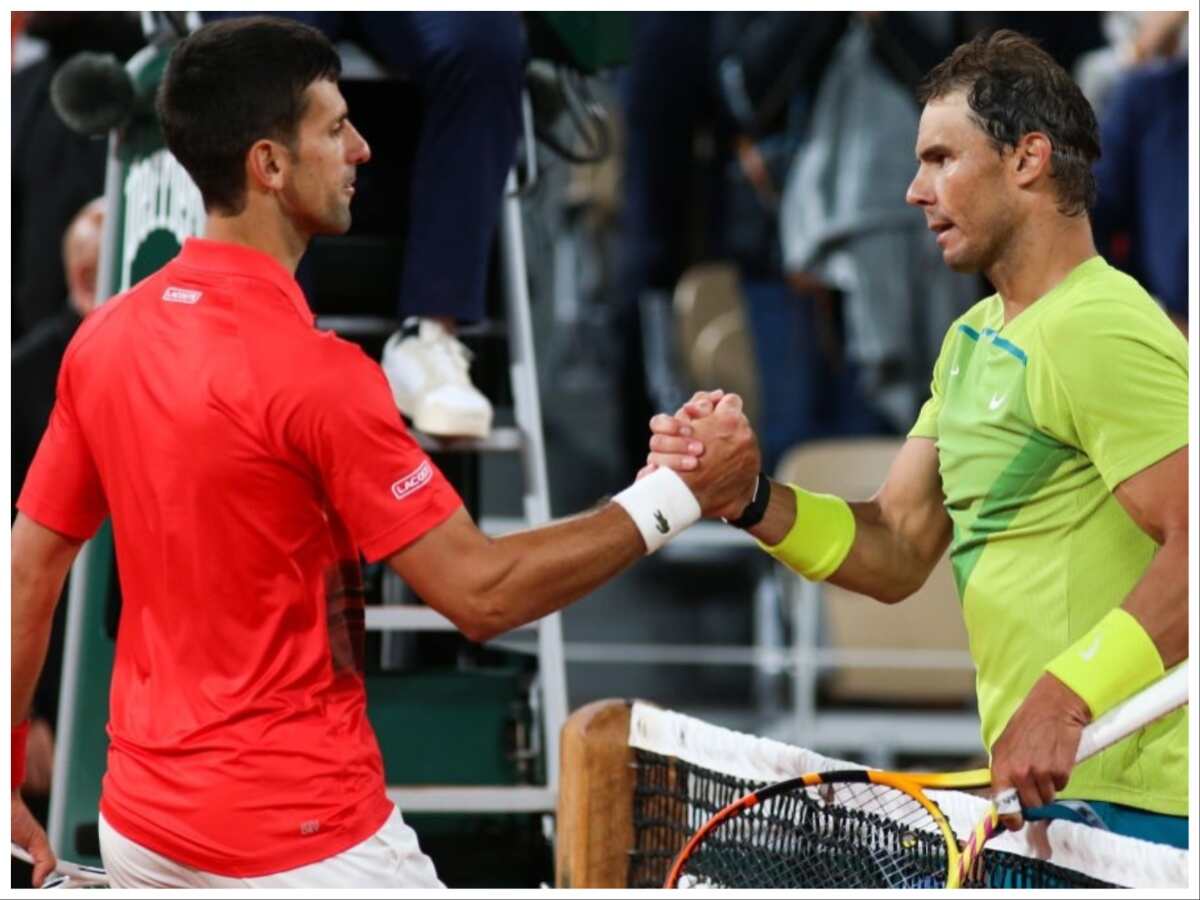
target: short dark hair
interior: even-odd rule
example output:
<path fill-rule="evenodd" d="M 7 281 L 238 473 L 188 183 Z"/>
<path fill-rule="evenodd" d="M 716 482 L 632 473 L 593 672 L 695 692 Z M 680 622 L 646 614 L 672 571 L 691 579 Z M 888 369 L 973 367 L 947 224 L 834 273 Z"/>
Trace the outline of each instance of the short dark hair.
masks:
<path fill-rule="evenodd" d="M 1051 174 L 1059 189 L 1059 211 L 1065 215 L 1082 215 L 1095 204 L 1096 185 L 1092 167 L 1101 154 L 1097 121 L 1093 109 L 1074 80 L 1047 52 L 1029 38 L 1011 30 L 1000 30 L 990 34 L 982 34 L 955 49 L 950 56 L 930 71 L 918 88 L 918 100 L 923 104 L 963 90 L 976 123 L 987 133 L 998 150 L 1014 146 L 1023 135 L 1036 131 L 1046 133 L 1052 145 Z"/>
<path fill-rule="evenodd" d="M 203 196 L 206 209 L 237 215 L 245 207 L 245 155 L 253 144 L 264 137 L 280 141 L 294 149 L 297 127 L 306 110 L 305 89 L 319 79 L 336 81 L 342 70 L 336 49 L 320 31 L 295 21 L 265 16 L 221 20 L 204 25 L 175 46 L 155 101 L 168 148 L 192 177 Z"/>

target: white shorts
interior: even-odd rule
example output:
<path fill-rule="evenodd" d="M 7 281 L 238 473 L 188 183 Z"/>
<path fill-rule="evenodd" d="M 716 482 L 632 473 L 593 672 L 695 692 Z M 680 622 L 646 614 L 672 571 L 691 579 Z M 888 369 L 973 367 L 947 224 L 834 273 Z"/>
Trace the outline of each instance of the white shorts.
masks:
<path fill-rule="evenodd" d="M 346 851 L 318 862 L 274 874 L 249 878 L 221 876 L 175 862 L 130 840 L 111 827 L 102 814 L 98 817 L 101 855 L 113 888 L 145 888 L 152 887 L 185 888 L 445 888 L 437 877 L 432 861 L 420 850 L 415 832 L 405 824 L 398 809 L 393 809 L 391 816 L 374 835 Z"/>

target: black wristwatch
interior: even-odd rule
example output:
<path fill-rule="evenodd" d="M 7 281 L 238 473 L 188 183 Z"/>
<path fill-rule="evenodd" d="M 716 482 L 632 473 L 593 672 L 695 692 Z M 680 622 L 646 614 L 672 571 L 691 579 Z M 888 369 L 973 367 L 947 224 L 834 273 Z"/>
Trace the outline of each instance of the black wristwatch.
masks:
<path fill-rule="evenodd" d="M 760 523 L 765 514 L 771 491 L 769 478 L 761 471 L 757 480 L 755 492 L 752 500 L 745 508 L 737 519 L 726 519 L 727 524 L 742 529 L 748 529 Z"/>

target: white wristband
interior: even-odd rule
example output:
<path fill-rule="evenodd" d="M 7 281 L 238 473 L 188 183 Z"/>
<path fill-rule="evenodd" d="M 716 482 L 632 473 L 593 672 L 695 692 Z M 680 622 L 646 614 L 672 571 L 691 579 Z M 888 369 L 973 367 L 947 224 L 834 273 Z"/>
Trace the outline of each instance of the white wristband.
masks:
<path fill-rule="evenodd" d="M 677 473 L 668 468 L 660 468 L 613 496 L 613 501 L 621 506 L 630 516 L 645 540 L 647 556 L 701 518 L 701 509 L 694 495 Z"/>

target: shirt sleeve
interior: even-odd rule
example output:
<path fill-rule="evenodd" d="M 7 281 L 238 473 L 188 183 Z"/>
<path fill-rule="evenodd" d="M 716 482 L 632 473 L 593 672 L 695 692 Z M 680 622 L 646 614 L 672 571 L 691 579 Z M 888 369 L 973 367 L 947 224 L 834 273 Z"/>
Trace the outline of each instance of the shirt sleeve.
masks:
<path fill-rule="evenodd" d="M 80 540 L 91 539 L 108 514 L 107 504 L 96 464 L 76 416 L 70 388 L 70 373 L 73 368 L 72 355 L 68 352 L 60 369 L 54 406 L 47 426 L 27 475 L 17 505 L 21 512 L 38 523 L 61 534 Z"/>
<path fill-rule="evenodd" d="M 381 369 L 358 348 L 338 342 L 309 380 L 297 386 L 297 391 L 287 404 L 282 429 L 284 440 L 313 467 L 331 504 L 346 524 L 356 545 L 372 563 L 395 553 L 450 517 L 462 504 L 461 498 L 405 428 Z"/>
<path fill-rule="evenodd" d="M 1141 303 L 1100 300 L 1061 316 L 1049 319 L 1040 331 L 1041 350 L 1031 355 L 1027 377 L 1032 411 L 1039 428 L 1086 453 L 1111 492 L 1123 481 L 1188 443 L 1188 375 L 1187 346 L 1183 337 L 1147 295 Z"/>

